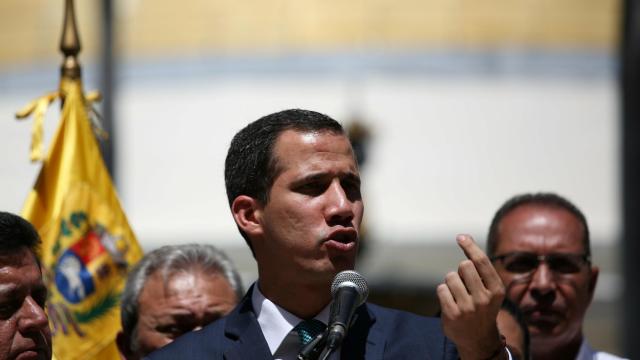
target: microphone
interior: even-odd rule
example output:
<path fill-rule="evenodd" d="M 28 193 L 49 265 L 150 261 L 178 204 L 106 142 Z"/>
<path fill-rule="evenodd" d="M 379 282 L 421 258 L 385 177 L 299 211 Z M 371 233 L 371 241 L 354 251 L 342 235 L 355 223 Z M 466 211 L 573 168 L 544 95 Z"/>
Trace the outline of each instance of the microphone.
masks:
<path fill-rule="evenodd" d="M 333 300 L 330 311 L 330 315 L 326 347 L 331 351 L 340 347 L 344 339 L 351 324 L 352 318 L 357 308 L 366 301 L 369 291 L 367 283 L 364 277 L 355 271 L 349 270 L 338 273 L 334 279 L 331 288 Z"/>

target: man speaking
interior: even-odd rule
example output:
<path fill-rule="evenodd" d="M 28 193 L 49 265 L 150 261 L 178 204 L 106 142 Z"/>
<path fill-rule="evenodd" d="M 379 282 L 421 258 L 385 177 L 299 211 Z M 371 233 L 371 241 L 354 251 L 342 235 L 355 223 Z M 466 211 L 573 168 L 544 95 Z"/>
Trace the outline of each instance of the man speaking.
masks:
<path fill-rule="evenodd" d="M 151 355 L 149 359 L 295 359 L 300 349 L 326 327 L 330 317 L 332 279 L 340 272 L 354 268 L 364 207 L 360 189 L 360 177 L 351 145 L 340 124 L 323 114 L 302 110 L 286 110 L 263 117 L 247 126 L 232 139 L 225 163 L 225 183 L 231 211 L 237 225 L 257 261 L 259 278 L 236 308 L 229 315 L 197 332 L 187 334 Z M 469 259 L 462 262 L 457 272 L 451 272 L 438 288 L 443 314 L 443 322 L 366 303 L 356 309 L 352 324 L 339 352 L 334 353 L 330 359 L 457 359 L 504 359 L 508 357 L 496 328 L 496 316 L 504 295 L 504 288 L 488 259 L 469 236 L 458 236 L 458 242 Z"/>

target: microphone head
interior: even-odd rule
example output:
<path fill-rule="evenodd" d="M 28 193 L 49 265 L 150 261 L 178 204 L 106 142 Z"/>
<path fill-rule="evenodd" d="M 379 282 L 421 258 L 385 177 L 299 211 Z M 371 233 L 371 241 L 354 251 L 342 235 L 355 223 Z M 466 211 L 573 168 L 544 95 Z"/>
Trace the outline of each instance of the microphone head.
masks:
<path fill-rule="evenodd" d="M 351 270 L 346 270 L 342 271 L 336 275 L 332 283 L 331 290 L 332 297 L 336 298 L 335 297 L 338 290 L 343 287 L 351 287 L 355 289 L 359 295 L 358 300 L 358 306 L 365 302 L 368 296 L 369 290 L 366 280 L 362 275 L 355 271 Z"/>

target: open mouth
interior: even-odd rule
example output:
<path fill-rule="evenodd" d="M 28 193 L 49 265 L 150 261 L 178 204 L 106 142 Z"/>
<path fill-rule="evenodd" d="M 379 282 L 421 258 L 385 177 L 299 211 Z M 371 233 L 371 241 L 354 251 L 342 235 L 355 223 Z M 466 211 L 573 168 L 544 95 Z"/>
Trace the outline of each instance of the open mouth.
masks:
<path fill-rule="evenodd" d="M 355 232 L 350 231 L 348 232 L 340 231 L 330 236 L 329 240 L 333 240 L 343 244 L 346 244 L 351 243 L 356 241 L 356 236 Z"/>
<path fill-rule="evenodd" d="M 357 231 L 350 229 L 342 229 L 332 232 L 327 238 L 325 245 L 333 249 L 343 251 L 347 251 L 351 250 L 356 247 L 357 241 Z"/>

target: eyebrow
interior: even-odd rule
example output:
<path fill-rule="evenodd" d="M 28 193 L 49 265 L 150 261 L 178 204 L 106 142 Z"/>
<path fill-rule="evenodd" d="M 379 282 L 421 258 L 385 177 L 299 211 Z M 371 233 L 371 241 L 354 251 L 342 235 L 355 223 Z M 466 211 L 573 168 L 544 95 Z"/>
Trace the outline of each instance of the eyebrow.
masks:
<path fill-rule="evenodd" d="M 0 284 L 0 295 L 7 295 L 15 291 L 16 291 L 17 287 L 15 284 Z"/>
<path fill-rule="evenodd" d="M 187 311 L 188 312 L 167 313 L 157 318 L 158 325 L 164 325 L 168 324 L 172 322 L 183 323 L 191 323 L 200 320 L 195 317 L 193 312 Z M 210 310 L 208 309 L 202 314 L 205 316 L 216 316 L 217 319 L 225 315 L 225 311 L 221 309 L 214 309 Z"/>
<path fill-rule="evenodd" d="M 329 172 L 320 172 L 305 176 L 295 181 L 294 180 L 294 185 L 299 185 L 308 182 L 316 181 L 320 180 L 320 181 L 324 180 L 328 178 L 338 177 L 341 179 L 345 179 L 356 182 L 359 184 L 362 182 L 358 174 L 352 172 L 342 173 L 335 175 Z"/>
<path fill-rule="evenodd" d="M 361 183 L 361 179 L 359 175 L 354 173 L 349 173 L 344 177 L 348 180 L 356 182 L 359 186 Z"/>

